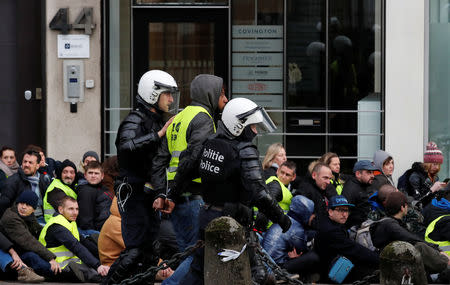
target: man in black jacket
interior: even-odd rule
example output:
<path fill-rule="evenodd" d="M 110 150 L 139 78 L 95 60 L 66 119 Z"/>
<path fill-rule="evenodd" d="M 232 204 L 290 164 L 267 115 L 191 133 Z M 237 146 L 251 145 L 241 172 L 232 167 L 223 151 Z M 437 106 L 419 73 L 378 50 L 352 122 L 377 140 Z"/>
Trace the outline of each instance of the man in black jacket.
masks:
<path fill-rule="evenodd" d="M 310 199 L 314 202 L 314 211 L 315 217 L 312 222 L 312 226 L 315 230 L 317 228 L 317 224 L 319 219 L 328 215 L 327 208 L 328 203 L 328 199 L 332 197 L 326 197 L 326 191 L 327 187 L 329 187 L 332 176 L 332 172 L 328 165 L 321 163 L 317 163 L 312 170 L 311 177 L 308 177 L 307 180 L 300 184 L 297 190 L 293 195 L 302 195 Z"/>
<path fill-rule="evenodd" d="M 80 230 L 80 233 L 84 235 L 90 235 L 95 233 L 99 234 L 100 231 L 104 223 L 109 216 L 110 212 L 109 210 L 112 202 L 113 197 L 109 192 L 107 188 L 101 184 L 104 176 L 102 165 L 97 161 L 91 161 L 86 166 L 84 176 L 87 182 L 88 183 L 78 187 L 77 201 L 79 206 L 79 214 L 77 220 L 77 224 Z"/>
<path fill-rule="evenodd" d="M 351 212 L 346 224 L 346 228 L 350 228 L 354 226 L 359 227 L 361 223 L 367 220 L 371 207 L 369 201 L 369 197 L 368 188 L 372 183 L 374 179 L 374 175 L 373 171 L 377 169 L 371 161 L 367 160 L 362 160 L 356 162 L 353 169 L 354 175 L 345 183 L 343 188 L 342 195 L 346 197 L 349 202 L 355 205 L 355 209 Z"/>
<path fill-rule="evenodd" d="M 408 209 L 407 198 L 402 192 L 392 192 L 386 200 L 385 206 L 386 214 L 390 217 L 382 221 L 371 226 L 370 231 L 373 244 L 376 248 L 382 250 L 385 246 L 394 241 L 401 241 L 408 242 L 414 245 L 417 250 L 421 253 L 425 269 L 429 273 L 439 273 L 447 269 L 447 264 L 450 264 L 450 257 L 443 252 L 441 253 L 435 248 L 436 246 L 425 242 L 423 238 L 416 235 L 408 231 L 405 224 L 402 219 L 407 213 Z"/>
<path fill-rule="evenodd" d="M 349 259 L 355 266 L 345 280 L 347 282 L 351 282 L 359 279 L 369 274 L 378 268 L 379 262 L 379 257 L 377 253 L 370 250 L 357 243 L 349 238 L 348 233 L 344 226 L 349 215 L 350 207 L 353 209 L 354 205 L 350 204 L 344 196 L 340 195 L 336 195 L 331 198 L 328 207 L 328 217 L 319 220 L 319 226 L 315 241 L 315 249 L 319 256 L 324 269 L 321 273 L 321 280 L 329 282 L 326 277 L 331 264 L 334 259 L 339 256 L 343 256 Z"/>
<path fill-rule="evenodd" d="M 7 179 L 5 186 L 0 197 L 0 217 L 3 215 L 4 211 L 12 205 L 23 191 L 33 191 L 39 198 L 35 215 L 38 219 L 43 218 L 43 198 L 48 185 L 43 175 L 39 174 L 38 170 L 41 157 L 39 153 L 35 151 L 30 150 L 25 152 L 22 160 L 22 164 L 17 173 Z"/>

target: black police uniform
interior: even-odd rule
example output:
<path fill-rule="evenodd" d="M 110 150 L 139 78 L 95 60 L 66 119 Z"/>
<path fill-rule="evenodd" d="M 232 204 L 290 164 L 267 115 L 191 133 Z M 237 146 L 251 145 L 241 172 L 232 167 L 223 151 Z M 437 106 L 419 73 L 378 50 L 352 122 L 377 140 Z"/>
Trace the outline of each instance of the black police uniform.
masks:
<path fill-rule="evenodd" d="M 251 220 L 250 206 L 256 206 L 273 221 L 279 223 L 285 231 L 290 227 L 290 220 L 269 194 L 263 179 L 262 169 L 257 148 L 251 142 L 254 136 L 249 126 L 239 137 L 233 137 L 225 128 L 222 122 L 219 122 L 217 133 L 208 138 L 203 147 L 199 164 L 199 171 L 203 188 L 203 195 L 206 205 L 199 213 L 200 235 L 204 239 L 204 231 L 208 223 L 218 217 L 228 215 L 233 217 L 244 226 L 250 226 Z M 195 253 L 190 272 L 180 284 L 203 284 L 203 260 L 204 252 L 202 248 Z"/>
<path fill-rule="evenodd" d="M 160 215 L 152 209 L 153 202 L 159 193 L 152 191 L 144 193 L 144 184 L 150 180 L 150 171 L 152 164 L 152 159 L 156 153 L 160 140 L 157 132 L 164 126 L 161 111 L 151 112 L 147 103 L 137 96 L 138 104 L 137 110 L 133 111 L 124 119 L 119 127 L 115 144 L 117 149 L 119 169 L 119 178 L 115 186 L 121 217 L 122 234 L 126 249 L 111 267 L 106 283 L 117 283 L 133 273 L 137 263 L 142 263 L 145 267 L 155 262 L 156 256 L 153 252 L 153 242 L 156 240 L 160 224 Z"/>

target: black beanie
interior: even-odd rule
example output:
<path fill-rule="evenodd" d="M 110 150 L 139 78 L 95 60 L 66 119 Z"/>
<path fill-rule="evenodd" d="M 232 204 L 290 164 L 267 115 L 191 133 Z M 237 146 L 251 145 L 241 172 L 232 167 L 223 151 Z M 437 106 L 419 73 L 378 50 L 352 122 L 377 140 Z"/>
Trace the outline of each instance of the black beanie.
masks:
<path fill-rule="evenodd" d="M 31 206 L 35 209 L 36 209 L 38 202 L 38 197 L 33 191 L 25 190 L 19 196 L 16 201 L 18 203 L 24 203 Z"/>
<path fill-rule="evenodd" d="M 85 159 L 90 156 L 95 158 L 96 160 L 100 162 L 99 159 L 99 158 L 98 154 L 94 151 L 88 151 L 85 153 L 84 154 L 82 158 L 82 163 L 84 163 Z"/>
<path fill-rule="evenodd" d="M 74 169 L 75 173 L 77 173 L 77 169 L 74 163 L 71 161 L 67 159 L 65 160 L 64 160 L 56 170 L 55 172 L 56 176 L 56 178 L 61 179 L 62 170 L 68 166 L 72 167 Z"/>

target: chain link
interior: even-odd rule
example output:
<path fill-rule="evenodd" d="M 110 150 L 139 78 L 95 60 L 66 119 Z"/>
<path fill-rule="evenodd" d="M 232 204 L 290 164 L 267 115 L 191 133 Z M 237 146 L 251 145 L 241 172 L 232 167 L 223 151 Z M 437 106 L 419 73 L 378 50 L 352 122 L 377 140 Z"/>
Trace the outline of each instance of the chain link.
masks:
<path fill-rule="evenodd" d="M 364 285 L 371 284 L 370 280 L 371 281 L 374 278 L 379 276 L 380 272 L 379 270 L 375 270 L 371 275 L 368 275 L 363 278 L 363 279 L 356 281 L 351 284 L 356 285 Z"/>
<path fill-rule="evenodd" d="M 129 278 L 125 279 L 120 282 L 120 285 L 136 284 L 148 279 L 154 278 L 158 271 L 166 269 L 175 265 L 179 263 L 189 256 L 193 254 L 195 250 L 204 246 L 204 241 L 198 240 L 196 244 L 190 246 L 183 252 L 174 254 L 171 259 L 162 261 L 159 266 L 152 266 L 148 268 L 145 272 L 137 274 Z"/>

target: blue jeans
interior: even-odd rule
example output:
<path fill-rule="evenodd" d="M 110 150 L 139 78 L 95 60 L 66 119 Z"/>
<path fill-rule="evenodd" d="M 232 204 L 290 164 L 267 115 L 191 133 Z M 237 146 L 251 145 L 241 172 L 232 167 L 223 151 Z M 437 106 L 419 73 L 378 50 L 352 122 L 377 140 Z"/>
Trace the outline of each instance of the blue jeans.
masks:
<path fill-rule="evenodd" d="M 179 265 L 172 275 L 161 283 L 163 285 L 178 285 L 186 274 L 189 272 L 190 266 L 193 259 L 192 255 L 190 256 L 189 256 L 181 263 Z"/>
<path fill-rule="evenodd" d="M 52 271 L 51 272 L 51 267 L 50 263 L 41 258 L 39 255 L 33 252 L 26 252 L 19 256 L 20 257 L 24 263 L 28 265 L 30 267 L 38 274 L 42 276 L 52 276 L 54 275 Z"/>
<path fill-rule="evenodd" d="M 3 272 L 5 272 L 8 265 L 13 262 L 13 260 L 10 254 L 1 250 L 0 251 L 0 267 Z"/>
<path fill-rule="evenodd" d="M 78 228 L 79 233 L 84 237 L 90 236 L 90 235 L 94 234 L 98 234 L 101 232 L 91 229 L 84 230 L 80 228 Z"/>
<path fill-rule="evenodd" d="M 42 216 L 37 217 L 37 220 L 40 225 L 45 226 L 46 222 L 45 221 L 44 215 L 40 215 Z"/>
<path fill-rule="evenodd" d="M 189 246 L 195 244 L 199 237 L 199 224 L 198 220 L 200 208 L 204 205 L 204 201 L 201 199 L 197 200 L 187 201 L 184 203 L 180 203 L 175 206 L 174 210 L 171 215 L 171 221 L 173 225 L 174 230 L 176 234 L 177 243 L 180 251 L 182 252 Z"/>

